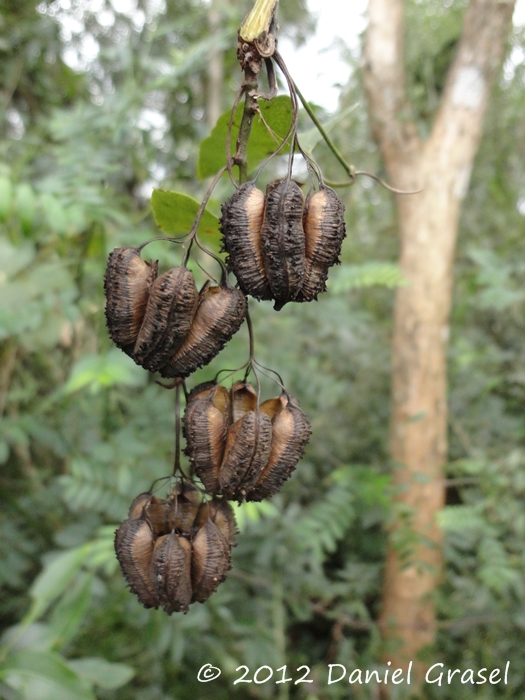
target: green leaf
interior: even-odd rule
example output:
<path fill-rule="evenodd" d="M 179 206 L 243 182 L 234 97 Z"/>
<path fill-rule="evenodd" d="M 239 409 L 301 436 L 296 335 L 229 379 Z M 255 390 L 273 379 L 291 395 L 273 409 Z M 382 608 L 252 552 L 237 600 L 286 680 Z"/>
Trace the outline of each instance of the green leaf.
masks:
<path fill-rule="evenodd" d="M 7 176 L 0 176 L 0 221 L 5 221 L 11 214 L 13 202 L 13 189 L 11 181 Z"/>
<path fill-rule="evenodd" d="M 315 147 L 323 138 L 323 137 L 318 128 L 315 126 L 308 130 L 298 134 L 299 141 L 301 146 L 307 153 L 311 153 Z M 326 123 L 322 125 L 325 132 L 328 134 L 345 118 L 359 106 L 359 103 L 355 103 L 339 113 Z"/>
<path fill-rule="evenodd" d="M 338 294 L 346 292 L 353 289 L 377 285 L 385 286 L 391 288 L 407 285 L 407 283 L 398 265 L 391 263 L 367 263 L 360 265 L 342 265 L 340 268 L 333 271 L 328 282 L 328 290 L 333 294 Z"/>
<path fill-rule="evenodd" d="M 53 601 L 63 593 L 71 583 L 86 560 L 92 546 L 88 543 L 79 547 L 60 553 L 48 564 L 36 579 L 31 587 L 30 592 L 33 604 L 26 621 L 33 621 L 42 615 Z"/>
<path fill-rule="evenodd" d="M 61 646 L 68 642 L 74 637 L 81 625 L 92 598 L 93 573 L 81 573 L 76 579 L 55 608 L 49 622 L 49 627 L 53 636 L 53 646 L 57 645 Z"/>
<path fill-rule="evenodd" d="M 191 229 L 200 206 L 199 202 L 193 198 L 180 192 L 173 192 L 156 189 L 152 193 L 151 204 L 156 223 L 163 232 L 171 236 L 182 236 L 188 234 Z M 199 236 L 210 237 L 219 242 L 219 219 L 205 208 L 198 229 Z"/>
<path fill-rule="evenodd" d="M 292 117 L 292 108 L 290 98 L 286 96 L 279 96 L 270 101 L 260 100 L 259 105 L 263 120 L 259 114 L 254 117 L 247 153 L 250 173 L 262 161 L 274 152 L 286 135 L 291 125 Z M 226 141 L 231 112 L 227 110 L 218 120 L 209 137 L 203 140 L 200 146 L 198 164 L 198 176 L 201 180 L 214 175 L 226 164 Z M 235 149 L 238 134 L 244 108 L 242 104 L 237 107 L 233 123 L 231 138 L 231 148 Z M 289 149 L 288 144 L 280 153 L 287 153 Z"/>
<path fill-rule="evenodd" d="M 91 684 L 102 688 L 111 690 L 119 688 L 128 683 L 135 674 L 134 669 L 127 665 L 118 663 L 111 663 L 101 658 L 94 657 L 68 661 L 69 666 L 81 677 L 85 679 Z"/>
<path fill-rule="evenodd" d="M 51 230 L 59 235 L 65 234 L 68 229 L 68 221 L 66 213 L 62 205 L 57 198 L 50 194 L 45 193 L 40 196 L 40 202 L 43 213 L 48 225 Z"/>
<path fill-rule="evenodd" d="M 93 693 L 88 689 L 80 678 L 68 665 L 62 657 L 57 654 L 25 650 L 9 656 L 0 668 L 0 678 L 4 679 L 8 685 L 12 684 L 9 677 L 13 675 L 23 679 L 35 679 L 49 684 L 55 688 L 58 693 L 54 696 L 63 700 L 95 700 Z"/>
<path fill-rule="evenodd" d="M 269 502 L 263 501 L 261 502 L 245 502 L 239 505 L 232 502 L 231 505 L 233 507 L 238 528 L 242 531 L 250 521 L 255 522 L 259 521 L 262 517 L 273 518 L 277 516 L 279 512 L 276 506 Z"/>
<path fill-rule="evenodd" d="M 65 394 L 71 394 L 89 386 L 92 393 L 97 393 L 104 388 L 117 385 L 132 386 L 141 386 L 146 380 L 146 376 L 125 354 L 116 349 L 112 349 L 105 356 L 95 355 L 88 355 L 83 357 L 74 365 L 69 379 L 64 388 Z"/>
<path fill-rule="evenodd" d="M 22 230 L 26 234 L 30 233 L 34 225 L 36 209 L 36 197 L 34 192 L 30 185 L 26 183 L 22 183 L 16 188 L 15 201 L 15 208 L 19 218 Z"/>

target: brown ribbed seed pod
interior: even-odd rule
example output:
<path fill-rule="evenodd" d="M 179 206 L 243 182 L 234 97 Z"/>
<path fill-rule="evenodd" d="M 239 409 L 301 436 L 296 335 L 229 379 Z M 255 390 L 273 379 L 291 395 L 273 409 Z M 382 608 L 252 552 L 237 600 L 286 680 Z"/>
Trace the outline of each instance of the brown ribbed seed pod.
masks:
<path fill-rule="evenodd" d="M 284 482 L 291 475 L 302 455 L 311 433 L 311 427 L 307 417 L 299 407 L 297 401 L 289 395 L 283 394 L 278 398 L 269 400 L 261 404 L 260 410 L 272 419 L 272 443 L 270 455 L 267 464 L 261 472 L 253 489 L 247 494 L 246 501 L 260 501 L 277 493 Z"/>
<path fill-rule="evenodd" d="M 136 342 L 134 356 L 135 361 L 145 368 L 153 372 L 161 368 L 181 345 L 189 333 L 198 304 L 199 298 L 193 275 L 189 270 L 182 266 L 171 269 L 156 279 L 151 288 L 143 322 Z"/>
<path fill-rule="evenodd" d="M 116 531 L 115 542 L 115 550 L 120 566 L 132 592 L 137 596 L 140 603 L 146 608 L 158 608 L 159 602 L 155 589 L 150 578 L 150 567 L 154 544 L 154 535 L 147 521 L 143 518 L 132 518 L 124 521 Z"/>
<path fill-rule="evenodd" d="M 188 537 L 192 534 L 194 522 L 197 516 L 202 499 L 200 493 L 195 486 L 189 483 L 185 482 L 182 484 L 177 484 L 173 490 L 169 502 L 175 515 L 175 520 L 174 525 L 177 532 Z"/>
<path fill-rule="evenodd" d="M 232 507 L 225 499 L 214 497 L 210 501 L 201 503 L 194 525 L 195 529 L 199 530 L 204 525 L 208 519 L 214 523 L 230 547 L 234 547 L 235 538 L 237 531 L 234 513 Z"/>
<path fill-rule="evenodd" d="M 231 567 L 231 548 L 217 527 L 211 520 L 207 519 L 203 526 L 199 529 L 193 541 L 192 547 L 191 570 L 193 593 L 192 602 L 205 602 L 226 577 L 226 573 Z"/>
<path fill-rule="evenodd" d="M 223 460 L 219 474 L 219 482 L 223 494 L 232 499 L 240 501 L 244 500 L 246 494 L 255 484 L 262 470 L 267 463 L 270 453 L 272 438 L 272 427 L 270 418 L 259 410 L 248 412 L 229 428 Z"/>
<path fill-rule="evenodd" d="M 229 426 L 230 404 L 230 398 L 227 390 L 219 385 L 207 383 L 195 388 L 189 395 L 183 421 L 183 429 L 187 444 L 185 451 L 197 475 L 201 480 L 207 492 L 213 494 L 220 493 L 219 472 L 222 461 L 227 432 Z"/>
<path fill-rule="evenodd" d="M 149 492 L 145 492 L 138 495 L 133 501 L 129 509 L 128 514 L 128 518 L 133 518 L 140 517 L 143 513 L 145 507 L 150 501 L 153 495 Z"/>
<path fill-rule="evenodd" d="M 173 533 L 159 537 L 156 542 L 151 562 L 150 574 L 152 582 L 163 610 L 169 615 L 181 611 L 187 612 L 192 598 L 191 567 L 192 550 L 190 542 L 186 539 Z"/>
<path fill-rule="evenodd" d="M 306 202 L 303 223 L 306 239 L 306 269 L 303 287 L 297 301 L 310 301 L 317 298 L 318 294 L 326 291 L 326 282 L 329 268 L 335 264 L 340 262 L 338 257 L 341 250 L 342 242 L 345 237 L 344 205 L 336 193 L 330 188 L 324 186 L 317 193 L 308 195 Z"/>
<path fill-rule="evenodd" d="M 199 367 L 206 365 L 221 351 L 224 346 L 239 329 L 245 317 L 246 311 L 246 300 L 244 295 L 241 291 L 230 286 L 211 286 L 208 281 L 204 286 L 199 296 L 199 303 L 189 335 L 174 355 L 160 371 L 161 375 L 166 378 L 185 378 L 195 371 Z"/>
<path fill-rule="evenodd" d="M 222 214 L 220 222 L 220 229 L 223 235 L 223 251 L 229 253 L 226 261 L 229 269 L 233 271 L 243 292 L 259 300 L 273 298 L 265 272 L 261 243 L 261 230 L 263 219 L 265 198 L 263 192 L 255 187 L 253 181 L 242 185 L 221 207 Z"/>
<path fill-rule="evenodd" d="M 257 404 L 257 394 L 251 384 L 237 380 L 232 387 L 230 392 L 231 398 L 231 406 L 232 424 L 238 421 L 243 415 L 249 411 L 255 411 Z"/>
<path fill-rule="evenodd" d="M 303 285 L 305 270 L 305 234 L 303 228 L 304 197 L 298 185 L 293 181 L 284 179 L 269 183 L 266 190 L 266 200 L 263 224 L 261 230 L 261 236 L 264 265 L 275 302 L 274 309 L 279 310 L 288 302 L 295 300 Z"/>
<path fill-rule="evenodd" d="M 107 326 L 110 337 L 117 346 L 129 355 L 133 356 L 134 346 L 140 330 L 147 304 L 150 288 L 157 276 L 158 270 L 158 261 L 151 265 L 142 259 L 137 248 L 124 247 L 115 249 L 109 254 L 104 281 L 104 285 L 106 300 L 105 313 Z"/>

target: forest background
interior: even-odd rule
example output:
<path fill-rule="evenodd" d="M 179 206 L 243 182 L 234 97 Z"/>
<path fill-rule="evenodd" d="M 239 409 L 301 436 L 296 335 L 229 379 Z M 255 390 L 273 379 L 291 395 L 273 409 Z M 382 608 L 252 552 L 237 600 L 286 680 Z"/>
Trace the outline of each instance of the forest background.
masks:
<path fill-rule="evenodd" d="M 392 195 L 365 178 L 343 191 L 348 231 L 341 267 L 333 271 L 328 291 L 317 303 L 288 306 L 276 314 L 267 303 L 252 304 L 257 353 L 262 363 L 277 370 L 312 421 L 314 434 L 295 476 L 271 502 L 237 509 L 240 533 L 229 578 L 204 606 L 193 606 L 187 617 L 144 610 L 127 590 L 113 554 L 113 534 L 133 497 L 170 470 L 173 457 L 173 396 L 110 344 L 104 324 L 103 277 L 107 255 L 115 246 L 138 244 L 158 234 L 148 201 L 153 184 L 201 198 L 207 186 L 196 176 L 200 142 L 208 135 L 219 114 L 231 105 L 241 77 L 235 57 L 237 28 L 248 7 L 239 3 L 139 0 L 131 13 L 115 2 L 3 0 L 0 17 L 0 73 L 2 140 L 0 147 L 0 559 L 1 601 L 0 696 L 8 700 L 259 698 L 348 698 L 348 684 L 326 685 L 327 663 L 342 663 L 349 669 L 384 669 L 378 618 L 392 494 L 389 448 L 390 358 L 394 288 L 405 283 L 396 261 L 399 253 Z M 446 467 L 446 505 L 438 517 L 444 536 L 444 575 L 434 594 L 439 633 L 428 658 L 454 668 L 511 667 L 508 686 L 425 686 L 424 698 L 521 698 L 525 684 L 525 425 L 524 303 L 525 153 L 524 30 L 516 26 L 509 37 L 503 70 L 494 88 L 460 221 L 448 356 L 449 449 Z M 466 2 L 443 0 L 405 1 L 407 86 L 420 133 L 428 131 L 461 30 Z M 345 51 L 352 72 L 335 115 L 316 114 L 331 125 L 331 136 L 349 163 L 384 176 L 383 166 L 371 137 L 361 76 L 361 51 Z M 310 665 L 313 685 L 232 685 L 241 663 L 251 668 Z M 299 42 L 314 26 L 302 2 L 286 2 L 278 13 L 283 31 Z M 213 364 L 196 375 L 195 384 L 245 360 L 248 340 L 244 328 Z M 345 176 L 323 142 L 309 141 L 327 179 L 339 181 Z M 222 677 L 210 684 L 198 684 L 197 673 L 205 662 L 222 668 Z M 147 254 L 175 265 L 178 253 L 157 243 Z M 216 215 L 232 189 L 225 180 L 215 192 L 210 207 Z M 377 698 L 376 686 L 352 689 L 357 698 Z M 310 122 L 302 118 L 303 137 L 313 139 Z M 277 393 L 268 383 L 265 396 Z"/>

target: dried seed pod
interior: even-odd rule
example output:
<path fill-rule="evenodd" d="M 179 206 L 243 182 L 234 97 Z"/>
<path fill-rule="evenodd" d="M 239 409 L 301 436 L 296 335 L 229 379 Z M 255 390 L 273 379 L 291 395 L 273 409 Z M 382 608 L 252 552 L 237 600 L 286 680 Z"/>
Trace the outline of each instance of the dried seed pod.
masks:
<path fill-rule="evenodd" d="M 124 521 L 116 531 L 115 542 L 116 555 L 124 575 L 132 591 L 138 598 L 140 603 L 146 608 L 158 608 L 159 602 L 156 592 L 150 579 L 150 566 L 153 552 L 154 542 L 153 533 L 147 521 L 142 518 L 132 518 Z"/>
<path fill-rule="evenodd" d="M 311 432 L 311 427 L 307 417 L 300 408 L 296 400 L 291 396 L 283 393 L 279 399 L 272 399 L 262 404 L 260 409 L 264 414 L 272 417 L 272 442 L 270 455 L 267 463 L 261 472 L 253 489 L 247 496 L 247 501 L 260 501 L 277 493 L 286 479 L 291 475 L 303 453 Z"/>
<path fill-rule="evenodd" d="M 275 300 L 274 308 L 279 311 L 287 302 L 295 300 L 303 285 L 305 270 L 305 234 L 303 228 L 304 197 L 298 185 L 293 180 L 275 180 L 267 186 L 264 219 L 261 231 L 261 238 L 265 271 Z"/>
<path fill-rule="evenodd" d="M 189 458 L 195 472 L 202 482 L 206 490 L 212 494 L 220 492 L 219 477 L 219 471 L 222 462 L 227 431 L 230 423 L 230 398 L 227 390 L 219 385 L 207 383 L 201 391 L 199 386 L 193 390 L 189 396 L 184 416 L 184 433 L 187 443 L 185 451 Z"/>
<path fill-rule="evenodd" d="M 272 427 L 270 418 L 258 410 L 248 412 L 230 427 L 226 441 L 224 456 L 219 475 L 219 481 L 222 491 L 227 497 L 241 501 L 244 500 L 245 495 L 255 484 L 262 470 L 267 463 L 270 453 L 272 438 Z"/>
<path fill-rule="evenodd" d="M 149 492 L 145 492 L 138 495 L 133 501 L 129 509 L 128 514 L 128 518 L 134 518 L 139 517 L 143 514 L 144 508 L 150 501 L 153 495 Z"/>
<path fill-rule="evenodd" d="M 151 288 L 142 326 L 139 333 L 135 347 L 134 358 L 138 364 L 151 371 L 156 371 L 161 368 L 181 345 L 189 333 L 198 303 L 198 294 L 193 275 L 189 270 L 182 266 L 171 269 L 156 279 Z"/>
<path fill-rule="evenodd" d="M 331 188 L 324 186 L 314 194 L 309 194 L 306 201 L 303 224 L 306 238 L 306 269 L 303 287 L 298 301 L 310 301 L 317 298 L 318 294 L 326 291 L 326 282 L 329 268 L 339 262 L 338 258 L 345 235 L 344 206 L 340 198 Z"/>
<path fill-rule="evenodd" d="M 133 356 L 134 346 L 142 324 L 147 304 L 150 288 L 157 276 L 158 270 L 158 261 L 151 265 L 141 259 L 138 248 L 124 247 L 115 249 L 109 254 L 104 281 L 106 300 L 105 312 L 107 325 L 110 337 L 116 345 L 129 355 Z"/>
<path fill-rule="evenodd" d="M 196 487 L 186 482 L 181 484 L 177 484 L 173 490 L 169 502 L 174 513 L 174 525 L 176 532 L 189 537 L 192 533 L 193 525 L 197 516 L 202 499 L 200 494 Z"/>
<path fill-rule="evenodd" d="M 209 518 L 198 531 L 193 541 L 191 564 L 191 575 L 193 591 L 192 602 L 205 602 L 226 577 L 226 573 L 231 567 L 231 549 L 215 524 Z"/>
<path fill-rule="evenodd" d="M 201 504 L 195 522 L 194 527 L 198 530 L 205 524 L 208 519 L 214 523 L 230 547 L 234 546 L 235 537 L 237 533 L 235 518 L 233 510 L 230 504 L 223 498 L 214 497 L 210 500 Z"/>
<path fill-rule="evenodd" d="M 145 516 L 149 523 L 155 535 L 159 536 L 169 534 L 175 527 L 175 515 L 173 505 L 165 499 L 160 499 L 156 497 L 152 497 L 145 509 Z"/>
<path fill-rule="evenodd" d="M 160 371 L 162 376 L 168 378 L 184 378 L 188 376 L 198 368 L 209 363 L 239 329 L 244 319 L 246 312 L 246 300 L 242 292 L 230 286 L 211 286 L 208 281 L 201 291 L 199 298 L 199 304 L 189 333 L 186 339 L 174 355 Z"/>
<path fill-rule="evenodd" d="M 231 401 L 231 409 L 232 423 L 234 423 L 246 413 L 249 411 L 254 411 L 257 406 L 257 394 L 252 385 L 249 383 L 238 381 L 233 384 L 233 385 L 230 391 Z"/>
<path fill-rule="evenodd" d="M 156 542 L 151 562 L 150 576 L 162 608 L 168 615 L 181 611 L 187 612 L 192 598 L 191 569 L 192 548 L 190 543 L 187 539 L 172 532 L 159 538 Z"/>
<path fill-rule="evenodd" d="M 263 219 L 265 198 L 263 192 L 255 187 L 253 181 L 242 185 L 221 208 L 222 214 L 220 222 L 220 229 L 223 235 L 223 250 L 229 254 L 226 260 L 229 269 L 233 271 L 243 292 L 250 295 L 259 300 L 273 298 L 265 273 L 261 242 L 261 230 Z"/>

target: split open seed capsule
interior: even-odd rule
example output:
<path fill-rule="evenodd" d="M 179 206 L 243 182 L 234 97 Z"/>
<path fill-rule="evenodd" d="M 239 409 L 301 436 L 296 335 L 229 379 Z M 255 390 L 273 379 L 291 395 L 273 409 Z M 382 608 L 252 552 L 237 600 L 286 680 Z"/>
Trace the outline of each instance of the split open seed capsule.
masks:
<path fill-rule="evenodd" d="M 158 608 L 159 602 L 156 591 L 150 578 L 150 568 L 154 545 L 154 535 L 148 522 L 142 517 L 126 519 L 116 531 L 115 542 L 115 549 L 118 561 L 131 590 L 137 597 L 142 605 L 146 608 Z"/>
<path fill-rule="evenodd" d="M 326 282 L 329 268 L 339 262 L 338 258 L 345 235 L 344 206 L 340 198 L 331 188 L 323 186 L 319 191 L 307 197 L 303 222 L 305 234 L 305 240 L 306 266 L 304 282 L 298 301 L 310 301 L 317 298 L 318 294 L 326 291 Z"/>
<path fill-rule="evenodd" d="M 256 483 L 260 474 L 267 462 L 270 454 L 272 438 L 272 427 L 270 418 L 257 408 L 247 412 L 230 427 L 226 440 L 224 455 L 219 474 L 219 481 L 222 493 L 227 497 L 241 501 L 245 498 L 246 494 Z"/>
<path fill-rule="evenodd" d="M 223 457 L 225 442 L 230 420 L 230 398 L 228 392 L 224 387 L 210 382 L 195 388 L 190 394 L 188 398 L 183 424 L 184 434 L 187 442 L 185 451 L 189 458 L 195 472 L 209 493 L 220 493 L 219 472 Z"/>
<path fill-rule="evenodd" d="M 161 375 L 166 378 L 185 378 L 195 371 L 199 367 L 206 365 L 221 351 L 224 346 L 239 329 L 245 317 L 246 311 L 246 300 L 244 295 L 241 291 L 230 286 L 211 286 L 208 281 L 204 286 L 199 296 L 199 302 L 189 334 L 178 350 L 160 371 Z"/>
<path fill-rule="evenodd" d="M 193 275 L 189 270 L 182 266 L 170 269 L 155 280 L 151 287 L 148 301 L 142 325 L 135 345 L 134 358 L 136 362 L 145 368 L 153 372 L 161 368 L 181 345 L 189 334 L 196 311 L 199 298 Z"/>
<path fill-rule="evenodd" d="M 192 601 L 204 603 L 226 577 L 227 572 L 231 567 L 231 549 L 216 525 L 208 518 L 203 526 L 199 529 L 193 541 L 192 547 L 191 570 L 191 576 L 193 591 Z"/>
<path fill-rule="evenodd" d="M 305 272 L 305 234 L 303 228 L 304 197 L 297 183 L 291 180 L 284 179 L 275 181 L 267 185 L 263 225 L 261 229 L 261 239 L 265 272 L 271 288 L 276 310 L 280 310 L 285 304 L 296 299 L 302 289 Z"/>
<path fill-rule="evenodd" d="M 192 598 L 191 571 L 192 549 L 190 542 L 185 538 L 173 533 L 159 537 L 155 543 L 150 570 L 150 577 L 160 603 L 164 611 L 169 615 L 181 611 L 187 612 Z"/>
<path fill-rule="evenodd" d="M 259 300 L 272 299 L 272 293 L 265 273 L 261 239 L 261 229 L 263 221 L 265 198 L 263 192 L 255 187 L 253 181 L 242 185 L 221 207 L 222 214 L 220 222 L 220 229 L 223 235 L 223 250 L 229 254 L 226 260 L 229 269 L 233 271 L 243 292 Z"/>
<path fill-rule="evenodd" d="M 105 312 L 108 331 L 111 338 L 116 345 L 129 355 L 133 356 L 134 348 L 143 320 L 151 287 L 158 274 L 158 261 L 151 265 L 141 259 L 138 248 L 124 247 L 115 249 L 109 254 L 104 282 L 106 301 Z"/>
<path fill-rule="evenodd" d="M 311 433 L 311 427 L 307 417 L 300 408 L 296 400 L 288 394 L 283 393 L 280 397 L 266 401 L 260 407 L 261 413 L 267 415 L 272 424 L 272 439 L 271 450 L 267 463 L 261 471 L 253 488 L 246 496 L 247 501 L 260 501 L 277 493 L 286 479 L 291 475 L 302 455 Z"/>
<path fill-rule="evenodd" d="M 230 548 L 234 546 L 237 531 L 234 513 L 232 508 L 228 501 L 223 498 L 214 497 L 210 500 L 202 503 L 199 509 L 195 523 L 195 528 L 198 530 L 209 520 L 214 523 Z"/>

